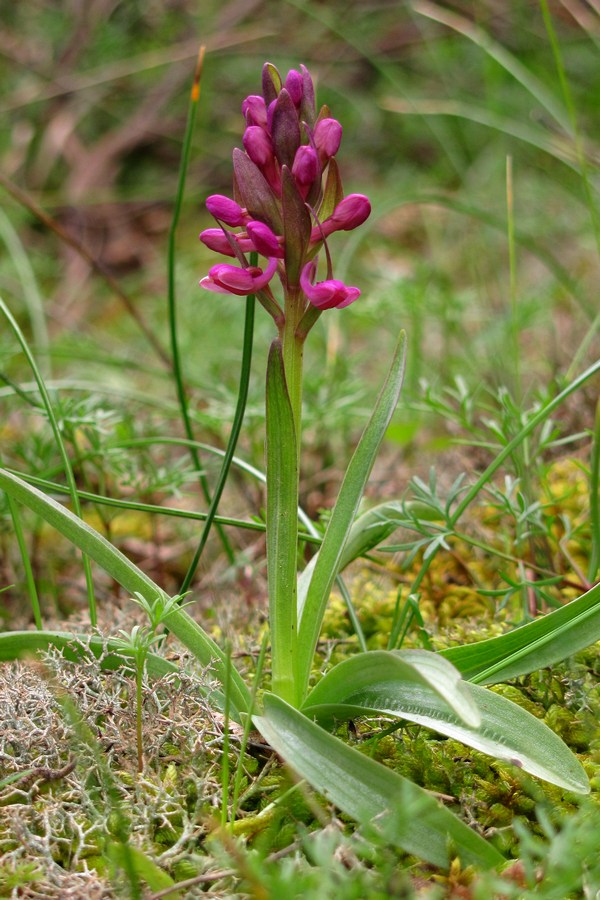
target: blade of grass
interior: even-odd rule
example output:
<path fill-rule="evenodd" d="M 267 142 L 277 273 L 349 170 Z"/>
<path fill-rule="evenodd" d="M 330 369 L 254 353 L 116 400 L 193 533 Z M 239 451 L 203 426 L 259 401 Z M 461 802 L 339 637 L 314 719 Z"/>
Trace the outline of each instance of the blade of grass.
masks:
<path fill-rule="evenodd" d="M 67 509 L 6 470 L 0 467 L 0 488 L 16 500 L 40 516 L 98 564 L 133 596 L 139 593 L 144 597 L 167 596 L 162 589 L 104 537 Z M 208 667 L 222 686 L 225 672 L 225 655 L 209 635 L 183 610 L 177 610 L 165 617 L 164 624 L 194 655 L 204 666 Z M 231 680 L 232 714 L 239 721 L 242 712 L 249 710 L 250 693 L 238 671 L 233 667 Z M 220 703 L 223 695 L 215 694 L 215 700 Z"/>
<path fill-rule="evenodd" d="M 481 48 L 489 57 L 493 59 L 529 92 L 552 117 L 567 135 L 573 136 L 570 118 L 566 109 L 536 76 L 507 49 L 495 41 L 481 28 L 467 18 L 427 0 L 415 0 L 411 6 L 416 12 L 461 34 Z"/>
<path fill-rule="evenodd" d="M 26 584 L 35 624 L 37 629 L 41 630 L 43 626 L 38 594 L 24 534 L 21 522 L 20 512 L 18 506 L 10 496 L 7 496 L 9 509 L 18 546 L 25 574 Z"/>
<path fill-rule="evenodd" d="M 76 516 L 81 519 L 81 509 L 73 471 L 46 386 L 25 338 L 19 326 L 4 302 L 0 297 L 0 309 L 8 321 L 11 328 L 16 337 L 35 379 L 40 395 L 44 410 L 47 416 L 60 455 L 69 489 L 69 494 Z M 84 551 L 83 558 L 83 564 L 87 591 L 89 615 L 91 625 L 95 628 L 97 621 L 96 602 L 90 561 Z"/>
<path fill-rule="evenodd" d="M 207 503 L 211 503 L 211 494 L 194 441 L 194 435 L 188 405 L 187 394 L 184 382 L 178 338 L 175 274 L 176 252 L 176 233 L 181 213 L 194 126 L 200 95 L 201 80 L 205 48 L 200 46 L 189 102 L 187 119 L 183 142 L 177 189 L 168 239 L 168 316 L 171 347 L 173 372 L 181 417 L 185 432 L 190 442 L 190 453 L 194 467 L 197 473 L 203 495 Z M 221 525 L 216 526 L 226 555 L 231 564 L 234 560 L 234 553 Z M 186 577 L 182 591 L 186 590 L 193 575 L 193 571 L 189 579 Z"/>
<path fill-rule="evenodd" d="M 195 554 L 180 588 L 180 593 L 184 594 L 190 586 L 208 538 L 212 524 L 216 521 L 218 507 L 229 473 L 232 464 L 244 417 L 247 401 L 250 378 L 254 329 L 255 295 L 249 295 L 246 301 L 242 359 L 236 408 L 228 441 L 220 471 L 206 517 L 205 525 Z M 250 256 L 250 265 L 257 265 L 257 254 L 253 252 Z"/>
<path fill-rule="evenodd" d="M 590 464 L 590 478 L 589 487 L 590 499 L 589 503 L 590 509 L 591 547 L 588 576 L 590 583 L 595 582 L 600 572 L 600 400 L 596 404 L 595 420 L 592 441 L 592 448 Z"/>

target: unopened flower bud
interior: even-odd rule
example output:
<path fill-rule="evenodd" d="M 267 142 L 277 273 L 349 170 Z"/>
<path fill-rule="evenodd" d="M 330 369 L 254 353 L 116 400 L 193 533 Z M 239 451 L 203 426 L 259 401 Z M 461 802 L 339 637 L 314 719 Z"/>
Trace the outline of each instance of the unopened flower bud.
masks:
<path fill-rule="evenodd" d="M 263 97 L 259 95 L 250 95 L 242 102 L 242 113 L 248 125 L 260 126 L 266 129 L 267 123 L 267 115 L 265 102 Z"/>
<path fill-rule="evenodd" d="M 253 245 L 257 252 L 263 256 L 267 257 L 284 258 L 284 250 L 276 234 L 265 223 L 258 221 L 252 221 L 247 224 L 247 231 Z"/>
<path fill-rule="evenodd" d="M 246 151 L 251 160 L 258 166 L 262 168 L 273 161 L 273 147 L 269 136 L 260 126 L 251 125 L 246 128 L 243 137 L 243 144 Z"/>
<path fill-rule="evenodd" d="M 369 217 L 371 210 L 371 205 L 369 199 L 365 195 L 359 194 L 350 194 L 340 201 L 327 221 L 329 224 L 334 226 L 332 230 L 341 230 L 350 231 L 362 224 Z"/>
<path fill-rule="evenodd" d="M 292 168 L 292 173 L 303 197 L 305 197 L 313 184 L 319 175 L 319 163 L 317 154 L 313 148 L 307 145 L 302 145 L 297 150 Z"/>
<path fill-rule="evenodd" d="M 332 118 L 324 118 L 317 122 L 313 135 L 314 142 L 322 162 L 324 163 L 334 156 L 338 151 L 341 143 L 342 135 L 342 126 L 338 121 Z"/>
<path fill-rule="evenodd" d="M 237 203 L 233 200 L 223 195 L 216 194 L 208 197 L 206 201 L 206 206 L 209 212 L 217 219 L 230 226 L 234 227 L 244 224 L 248 217 L 246 211 Z"/>
<path fill-rule="evenodd" d="M 303 75 L 299 72 L 293 69 L 288 72 L 285 82 L 285 87 L 294 103 L 296 107 L 299 107 L 303 98 Z"/>
<path fill-rule="evenodd" d="M 232 257 L 236 255 L 232 245 L 228 237 L 221 228 L 211 228 L 203 231 L 199 236 L 202 243 L 210 249 L 221 254 Z M 230 234 L 229 236 L 238 246 L 242 252 L 249 252 L 255 248 L 253 243 L 243 232 L 239 234 Z"/>

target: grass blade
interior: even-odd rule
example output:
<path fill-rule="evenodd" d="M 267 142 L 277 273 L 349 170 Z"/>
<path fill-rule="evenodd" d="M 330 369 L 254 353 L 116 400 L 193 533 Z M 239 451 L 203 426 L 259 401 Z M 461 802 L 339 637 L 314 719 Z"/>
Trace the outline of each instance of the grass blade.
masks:
<path fill-rule="evenodd" d="M 68 510 L 16 476 L 0 468 L 0 488 L 15 500 L 30 509 L 59 531 L 68 540 L 79 548 L 124 587 L 127 592 L 134 595 L 139 592 L 143 597 L 166 596 L 164 591 L 149 577 L 100 534 Z M 178 610 L 165 617 L 164 623 L 205 667 L 212 666 L 212 672 L 220 684 L 224 684 L 226 665 L 226 658 L 224 653 L 206 632 L 197 625 L 184 610 Z M 232 716 L 236 717 L 250 708 L 250 692 L 234 667 L 231 673 Z"/>

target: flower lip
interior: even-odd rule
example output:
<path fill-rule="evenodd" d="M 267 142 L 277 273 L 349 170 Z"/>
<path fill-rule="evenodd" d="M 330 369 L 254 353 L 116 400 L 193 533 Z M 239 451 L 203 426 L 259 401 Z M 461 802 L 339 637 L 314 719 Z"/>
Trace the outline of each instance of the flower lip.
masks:
<path fill-rule="evenodd" d="M 243 268 L 223 263 L 213 266 L 206 277 L 200 280 L 200 285 L 210 291 L 244 296 L 264 289 L 274 274 L 277 266 L 278 259 L 273 256 L 265 270 L 254 266 Z"/>
<path fill-rule="evenodd" d="M 316 273 L 317 263 L 316 259 L 307 264 L 303 269 L 300 278 L 300 284 L 306 296 L 311 304 L 320 310 L 335 308 L 341 309 L 349 305 L 359 297 L 361 292 L 357 287 L 347 285 L 336 279 L 329 279 L 312 284 L 312 279 Z"/>

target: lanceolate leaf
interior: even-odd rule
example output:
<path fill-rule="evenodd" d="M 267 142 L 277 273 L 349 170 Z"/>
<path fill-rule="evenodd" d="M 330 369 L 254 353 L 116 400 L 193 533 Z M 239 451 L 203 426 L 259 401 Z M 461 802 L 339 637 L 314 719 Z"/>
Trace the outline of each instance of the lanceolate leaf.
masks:
<path fill-rule="evenodd" d="M 297 635 L 296 587 L 298 526 L 297 505 L 297 491 L 298 476 L 295 425 L 285 377 L 281 343 L 277 340 L 271 345 L 267 373 L 266 411 L 267 529 L 267 562 L 270 624 L 272 647 L 273 690 L 291 702 L 295 700 L 297 686 L 294 670 Z"/>
<path fill-rule="evenodd" d="M 463 685 L 480 717 L 480 724 L 476 726 L 465 723 L 449 707 L 446 699 L 426 684 L 411 684 L 400 680 L 377 682 L 354 691 L 350 677 L 350 689 L 344 699 L 342 690 L 337 692 L 339 700 L 335 703 L 333 690 L 330 700 L 325 691 L 315 697 L 323 705 L 314 705 L 312 693 L 302 711 L 308 716 L 328 726 L 332 720 L 342 721 L 359 716 L 393 715 L 424 726 L 504 761 L 509 762 L 540 778 L 565 789 L 581 793 L 588 793 L 590 789 L 586 774 L 578 760 L 558 736 L 541 721 L 511 701 L 484 688 L 467 683 Z"/>
<path fill-rule="evenodd" d="M 299 625 L 299 673 L 301 697 L 306 690 L 312 661 L 321 627 L 323 616 L 333 583 L 339 570 L 344 548 L 352 527 L 364 489 L 380 446 L 399 398 L 405 368 L 406 340 L 402 331 L 394 356 L 389 374 L 378 398 L 372 416 L 364 431 L 346 472 L 318 557 L 308 590 Z"/>
<path fill-rule="evenodd" d="M 493 684 L 520 676 L 561 661 L 600 639 L 600 583 L 585 594 L 562 607 L 519 628 L 498 637 L 441 651 L 441 655 L 453 663 L 467 681 L 483 684 Z"/>
<path fill-rule="evenodd" d="M 56 529 L 73 544 L 78 547 L 134 596 L 138 592 L 148 598 L 166 594 L 163 590 L 99 533 L 58 503 L 16 476 L 0 468 L 0 489 L 37 514 Z M 212 667 L 212 674 L 217 681 L 224 684 L 227 667 L 225 654 L 211 638 L 182 610 L 177 610 L 165 618 L 165 624 L 191 651 L 203 665 Z M 232 668 L 229 687 L 232 717 L 239 719 L 242 712 L 248 711 L 251 707 L 250 693 L 237 670 Z"/>
<path fill-rule="evenodd" d="M 471 864 L 488 869 L 502 864 L 505 860 L 492 845 L 488 843 L 420 787 L 345 744 L 309 720 L 301 713 L 269 693 L 265 698 L 265 715 L 253 717 L 256 727 L 277 753 L 302 777 L 344 812 L 362 825 L 382 830 L 387 841 L 435 865 L 446 867 L 453 856 L 459 856 L 463 867 Z"/>
<path fill-rule="evenodd" d="M 381 650 L 358 654 L 338 664 L 325 675 L 309 695 L 303 707 L 303 712 L 310 717 L 312 707 L 340 703 L 356 704 L 356 698 L 362 698 L 366 696 L 395 697 L 410 701 L 416 689 L 422 688 L 438 697 L 449 712 L 455 713 L 458 719 L 474 727 L 478 727 L 481 718 L 475 702 L 457 670 L 436 654 L 424 650 L 385 651 Z"/>

